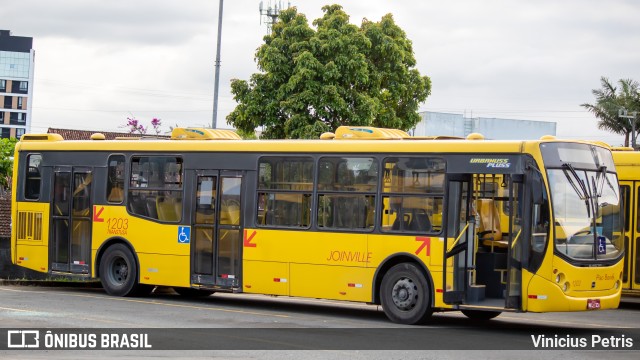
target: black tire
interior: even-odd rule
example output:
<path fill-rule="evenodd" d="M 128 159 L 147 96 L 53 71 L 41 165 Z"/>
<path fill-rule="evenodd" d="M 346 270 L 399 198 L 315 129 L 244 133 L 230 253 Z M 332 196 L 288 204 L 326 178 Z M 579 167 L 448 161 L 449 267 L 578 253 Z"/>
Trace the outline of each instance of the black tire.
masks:
<path fill-rule="evenodd" d="M 483 321 L 487 321 L 496 317 L 500 315 L 502 313 L 498 311 L 490 311 L 468 310 L 461 310 L 462 313 L 470 319 L 474 320 Z"/>
<path fill-rule="evenodd" d="M 201 297 L 206 297 L 211 295 L 216 291 L 210 290 L 199 289 L 180 287 L 173 287 L 174 291 L 178 293 L 180 295 L 184 297 L 192 298 Z"/>
<path fill-rule="evenodd" d="M 414 264 L 408 263 L 402 263 L 394 266 L 384 275 L 380 290 L 380 296 L 383 309 L 387 317 L 392 321 L 396 323 L 412 325 L 424 323 L 432 315 L 430 286 L 422 272 Z"/>
<path fill-rule="evenodd" d="M 139 295 L 146 290 L 150 292 L 151 286 L 138 284 L 138 267 L 135 259 L 128 247 L 122 244 L 116 244 L 109 247 L 105 252 L 100 263 L 100 279 L 104 289 L 109 295 L 118 296 L 134 296 Z"/>

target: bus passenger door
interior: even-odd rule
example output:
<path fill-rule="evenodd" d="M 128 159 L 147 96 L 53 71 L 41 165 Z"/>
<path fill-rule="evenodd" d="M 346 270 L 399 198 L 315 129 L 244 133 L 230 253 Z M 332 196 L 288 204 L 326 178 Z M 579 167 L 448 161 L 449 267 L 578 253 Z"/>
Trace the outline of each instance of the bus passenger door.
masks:
<path fill-rule="evenodd" d="M 640 266 L 637 265 L 640 258 L 640 254 L 638 251 L 640 237 L 637 219 L 639 207 L 640 182 L 626 181 L 620 181 L 621 197 L 623 202 L 625 222 L 623 230 L 624 232 L 624 245 L 626 254 L 624 260 L 624 264 L 622 280 L 622 288 L 624 292 L 640 291 Z"/>
<path fill-rule="evenodd" d="M 53 182 L 54 188 L 51 219 L 51 233 L 49 245 L 51 264 L 51 271 L 79 274 L 90 274 L 91 246 L 91 228 L 93 199 L 92 194 L 92 184 L 93 174 L 91 168 L 82 167 L 54 167 Z"/>
<path fill-rule="evenodd" d="M 465 303 L 470 272 L 473 268 L 473 256 L 475 225 L 475 221 L 471 212 L 471 177 L 467 175 L 449 175 L 447 187 L 447 225 L 446 229 L 444 259 L 445 268 L 443 272 L 443 302 L 450 304 L 461 304 Z"/>
<path fill-rule="evenodd" d="M 481 308 L 485 310 L 501 311 L 506 308 L 519 308 L 521 289 L 521 246 L 519 242 L 522 211 L 519 206 L 522 189 L 522 177 L 506 174 L 450 174 L 448 180 L 447 230 L 445 239 L 444 278 L 443 301 L 467 309 Z"/>
<path fill-rule="evenodd" d="M 192 246 L 192 270 L 191 283 L 210 287 L 233 288 L 240 284 L 241 249 L 242 233 L 241 220 L 242 208 L 241 203 L 242 173 L 234 171 L 201 170 L 196 172 L 196 182 L 195 205 L 192 216 L 193 221 L 192 226 L 194 230 Z"/>

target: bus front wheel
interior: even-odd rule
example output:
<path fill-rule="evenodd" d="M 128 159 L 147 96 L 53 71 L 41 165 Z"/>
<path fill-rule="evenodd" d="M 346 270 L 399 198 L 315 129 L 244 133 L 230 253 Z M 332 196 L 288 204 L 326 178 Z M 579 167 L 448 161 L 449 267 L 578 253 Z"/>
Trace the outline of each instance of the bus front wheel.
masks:
<path fill-rule="evenodd" d="M 387 317 L 392 321 L 397 323 L 410 325 L 424 323 L 431 315 L 433 311 L 430 305 L 430 287 L 424 275 L 414 264 L 408 263 L 402 263 L 394 266 L 384 275 L 381 286 L 380 293 L 381 301 L 383 309 Z"/>
<path fill-rule="evenodd" d="M 109 247 L 106 251 L 100 263 L 100 279 L 104 289 L 109 295 L 118 296 L 133 296 L 143 292 L 142 289 L 148 289 L 148 286 L 138 284 L 138 271 L 135 259 L 128 247 L 122 244 L 116 244 Z"/>

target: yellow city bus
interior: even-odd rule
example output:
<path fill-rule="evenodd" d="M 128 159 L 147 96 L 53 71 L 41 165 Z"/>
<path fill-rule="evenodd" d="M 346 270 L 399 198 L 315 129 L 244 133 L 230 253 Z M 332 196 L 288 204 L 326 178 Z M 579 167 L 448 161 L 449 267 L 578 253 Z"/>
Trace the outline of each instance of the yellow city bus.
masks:
<path fill-rule="evenodd" d="M 177 128 L 169 139 L 107 140 L 99 133 L 87 141 L 68 141 L 55 134 L 25 134 L 16 147 L 12 207 L 12 259 L 15 264 L 45 273 L 99 278 L 108 294 L 119 296 L 147 295 L 154 286 L 170 286 L 184 296 L 206 296 L 218 291 L 343 300 L 382 305 L 385 314 L 394 322 L 406 324 L 424 323 L 434 311 L 461 311 L 470 318 L 489 319 L 503 312 L 578 311 L 617 308 L 620 299 L 624 250 L 618 181 L 610 150 L 596 144 L 547 138 L 535 141 L 484 141 L 480 134 L 462 140 L 412 137 L 401 131 L 366 127 L 341 127 L 317 140 L 244 141 L 228 130 Z"/>
<path fill-rule="evenodd" d="M 621 147 L 615 148 L 615 146 L 612 150 L 614 162 L 619 172 L 619 179 L 621 191 L 621 195 L 624 207 L 625 221 L 623 229 L 626 255 L 624 265 L 622 281 L 623 287 L 623 295 L 640 295 L 640 197 L 640 152 L 633 151 L 632 148 Z"/>

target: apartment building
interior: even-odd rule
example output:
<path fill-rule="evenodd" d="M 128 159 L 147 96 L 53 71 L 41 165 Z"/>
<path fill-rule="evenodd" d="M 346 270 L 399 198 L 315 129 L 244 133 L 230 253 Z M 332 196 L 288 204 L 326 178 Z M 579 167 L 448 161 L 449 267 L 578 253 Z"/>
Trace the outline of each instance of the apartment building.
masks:
<path fill-rule="evenodd" d="M 33 37 L 13 36 L 9 30 L 0 30 L 0 138 L 19 137 L 30 131 L 34 72 L 34 61 L 35 53 L 33 49 Z"/>

